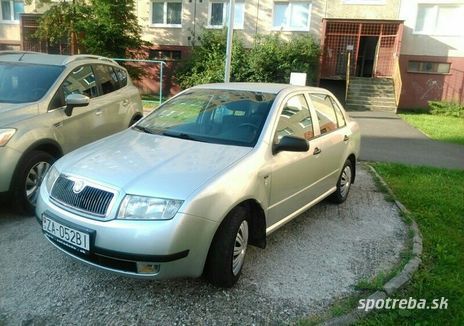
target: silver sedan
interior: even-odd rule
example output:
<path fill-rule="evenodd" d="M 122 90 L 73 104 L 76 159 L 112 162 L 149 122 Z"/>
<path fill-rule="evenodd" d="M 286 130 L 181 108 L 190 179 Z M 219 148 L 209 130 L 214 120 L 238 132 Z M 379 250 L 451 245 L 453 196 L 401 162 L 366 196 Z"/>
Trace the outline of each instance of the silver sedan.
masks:
<path fill-rule="evenodd" d="M 351 120 L 335 97 L 325 89 L 276 84 L 230 83 L 202 85 L 181 92 L 127 130 L 79 149 L 58 160 L 50 170 L 41 187 L 36 212 L 44 235 L 55 246 L 78 260 L 103 269 L 125 275 L 146 278 L 198 277 L 203 275 L 216 286 L 231 287 L 236 283 L 241 273 L 248 244 L 264 248 L 268 235 L 326 197 L 337 203 L 344 202 L 355 179 L 355 169 L 360 146 L 360 133 L 357 123 Z"/>

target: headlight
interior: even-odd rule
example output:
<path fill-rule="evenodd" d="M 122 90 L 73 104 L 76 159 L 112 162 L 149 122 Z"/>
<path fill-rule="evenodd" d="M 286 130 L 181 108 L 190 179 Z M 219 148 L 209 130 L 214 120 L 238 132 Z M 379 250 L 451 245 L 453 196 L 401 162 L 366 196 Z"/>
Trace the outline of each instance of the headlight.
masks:
<path fill-rule="evenodd" d="M 14 129 L 0 129 L 0 147 L 5 146 L 14 134 L 15 134 L 16 130 Z"/>
<path fill-rule="evenodd" d="M 59 173 L 55 166 L 52 166 L 49 170 L 45 178 L 45 185 L 48 193 L 51 193 L 52 188 L 54 183 L 59 176 Z"/>
<path fill-rule="evenodd" d="M 122 202 L 118 214 L 118 219 L 139 220 L 168 220 L 174 217 L 184 201 L 177 200 L 130 195 L 127 195 Z"/>

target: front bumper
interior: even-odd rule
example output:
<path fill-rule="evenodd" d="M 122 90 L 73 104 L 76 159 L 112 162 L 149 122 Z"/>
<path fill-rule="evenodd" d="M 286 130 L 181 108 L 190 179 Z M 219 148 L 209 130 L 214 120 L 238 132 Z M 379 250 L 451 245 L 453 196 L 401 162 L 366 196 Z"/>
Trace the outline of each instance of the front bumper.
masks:
<path fill-rule="evenodd" d="M 21 153 L 6 146 L 0 148 L 0 193 L 9 191 L 11 187 L 11 182 L 14 172 L 19 161 L 21 157 Z"/>
<path fill-rule="evenodd" d="M 43 214 L 62 222 L 92 230 L 96 233 L 89 254 L 82 254 L 46 236 L 51 243 L 69 255 L 83 262 L 98 268 L 124 275 L 143 278 L 161 279 L 179 277 L 196 277 L 201 276 L 211 242 L 217 227 L 217 223 L 195 216 L 178 213 L 173 219 L 165 221 L 137 221 L 119 220 L 99 221 L 86 218 L 67 211 L 49 202 L 46 190 L 42 187 L 38 198 L 36 213 L 37 219 L 41 224 Z M 156 272 L 150 273 L 137 273 L 137 263 L 151 263 L 157 266 Z"/>

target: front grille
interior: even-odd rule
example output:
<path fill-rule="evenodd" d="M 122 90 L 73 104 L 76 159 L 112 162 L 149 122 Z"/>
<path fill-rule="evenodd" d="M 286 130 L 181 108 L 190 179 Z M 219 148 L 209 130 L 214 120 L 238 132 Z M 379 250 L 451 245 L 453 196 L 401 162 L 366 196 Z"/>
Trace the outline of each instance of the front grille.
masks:
<path fill-rule="evenodd" d="M 114 196 L 112 192 L 107 191 L 87 185 L 84 186 L 81 191 L 77 192 L 73 190 L 76 181 L 61 175 L 55 182 L 51 194 L 51 198 L 67 207 L 69 207 L 88 213 L 102 217 L 106 215 L 109 206 Z"/>

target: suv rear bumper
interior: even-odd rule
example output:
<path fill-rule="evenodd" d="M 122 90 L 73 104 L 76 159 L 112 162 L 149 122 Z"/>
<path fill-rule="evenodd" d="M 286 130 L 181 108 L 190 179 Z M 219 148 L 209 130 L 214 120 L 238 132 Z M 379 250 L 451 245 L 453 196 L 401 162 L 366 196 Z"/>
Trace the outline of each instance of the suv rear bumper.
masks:
<path fill-rule="evenodd" d="M 12 178 L 18 163 L 21 157 L 21 153 L 8 147 L 0 147 L 0 192 L 6 192 L 10 190 Z"/>

